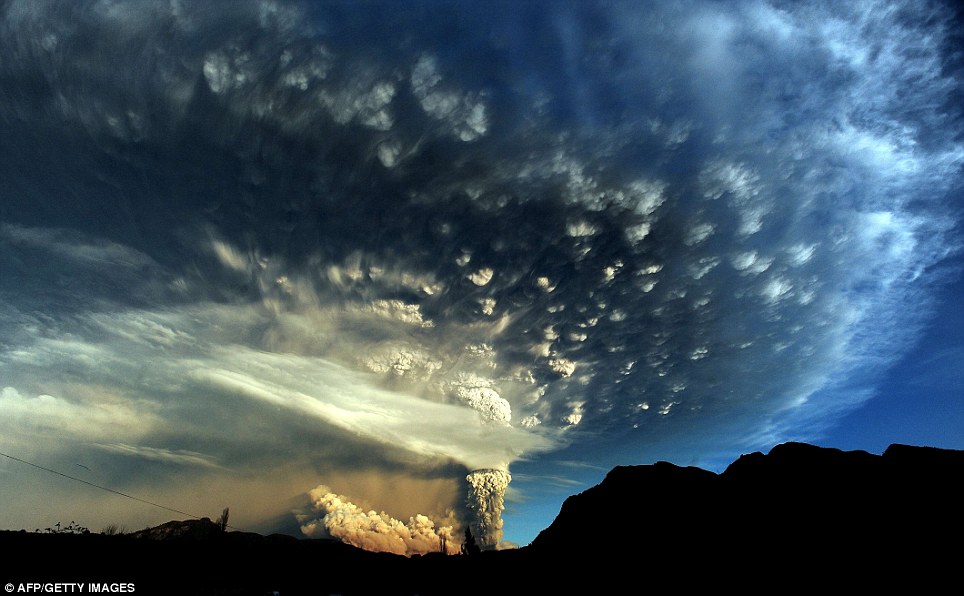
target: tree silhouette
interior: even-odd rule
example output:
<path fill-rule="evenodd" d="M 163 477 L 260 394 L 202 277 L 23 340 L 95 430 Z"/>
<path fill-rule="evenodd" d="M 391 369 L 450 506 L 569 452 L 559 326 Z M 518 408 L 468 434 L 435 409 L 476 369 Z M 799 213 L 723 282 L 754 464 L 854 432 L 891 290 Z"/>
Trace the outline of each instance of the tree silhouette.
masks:
<path fill-rule="evenodd" d="M 473 536 L 469 527 L 466 527 L 465 532 L 465 537 L 461 549 L 461 553 L 464 555 L 477 555 L 482 551 Z"/>
<path fill-rule="evenodd" d="M 229 508 L 227 507 L 223 510 L 221 515 L 215 523 L 222 532 L 226 531 L 229 514 Z"/>

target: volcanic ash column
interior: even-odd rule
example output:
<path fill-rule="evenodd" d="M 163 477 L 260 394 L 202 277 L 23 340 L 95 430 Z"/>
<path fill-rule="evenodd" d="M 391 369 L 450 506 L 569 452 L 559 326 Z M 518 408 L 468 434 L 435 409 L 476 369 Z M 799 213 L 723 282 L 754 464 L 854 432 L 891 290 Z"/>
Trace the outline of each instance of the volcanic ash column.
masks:
<path fill-rule="evenodd" d="M 470 524 L 472 533 L 482 550 L 490 550 L 496 548 L 503 536 L 501 514 L 504 508 L 504 496 L 511 478 L 507 471 L 499 469 L 481 469 L 470 472 L 466 477 L 469 487 L 467 504 L 475 519 Z"/>

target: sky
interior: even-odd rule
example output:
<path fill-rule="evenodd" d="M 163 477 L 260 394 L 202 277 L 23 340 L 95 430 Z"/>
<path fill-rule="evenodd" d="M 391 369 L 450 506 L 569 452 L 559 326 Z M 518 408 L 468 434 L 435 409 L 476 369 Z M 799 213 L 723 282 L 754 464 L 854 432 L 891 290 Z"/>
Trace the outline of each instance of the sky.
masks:
<path fill-rule="evenodd" d="M 665 461 L 720 471 L 736 456 L 791 440 L 878 453 L 894 442 L 964 449 L 964 228 L 964 62 L 960 11 L 949 3 L 916 1 L 818 2 L 283 1 L 30 1 L 0 0 L 0 453 L 0 528 L 33 529 L 74 521 L 95 531 L 111 523 L 137 530 L 188 514 L 215 517 L 227 506 L 235 528 L 340 539 L 358 546 L 407 554 L 436 550 L 443 537 L 454 550 L 467 524 L 487 547 L 528 544 L 552 520 L 564 498 L 599 482 L 612 466 Z"/>

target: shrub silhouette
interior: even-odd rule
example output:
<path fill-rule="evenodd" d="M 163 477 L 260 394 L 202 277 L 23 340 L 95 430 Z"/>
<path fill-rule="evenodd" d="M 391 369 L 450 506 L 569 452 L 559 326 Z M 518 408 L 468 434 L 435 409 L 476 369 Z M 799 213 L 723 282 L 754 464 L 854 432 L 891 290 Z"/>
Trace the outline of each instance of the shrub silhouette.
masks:
<path fill-rule="evenodd" d="M 100 533 L 103 535 L 113 536 L 111 535 L 122 535 L 127 533 L 127 529 L 125 527 L 119 526 L 116 524 L 109 524 L 103 528 Z"/>
<path fill-rule="evenodd" d="M 68 525 L 64 526 L 59 522 L 54 525 L 54 527 L 49 527 L 43 530 L 34 530 L 38 533 L 57 534 L 89 534 L 90 532 L 88 528 L 81 526 L 74 521 L 71 521 Z"/>

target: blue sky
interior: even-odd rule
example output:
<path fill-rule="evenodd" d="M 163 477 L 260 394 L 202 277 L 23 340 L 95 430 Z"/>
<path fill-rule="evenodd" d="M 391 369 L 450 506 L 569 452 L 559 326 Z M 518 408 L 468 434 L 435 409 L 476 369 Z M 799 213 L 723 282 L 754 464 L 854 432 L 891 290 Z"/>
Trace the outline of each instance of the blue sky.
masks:
<path fill-rule="evenodd" d="M 906 354 L 885 373 L 877 385 L 877 394 L 860 408 L 842 417 L 821 440 L 822 444 L 847 450 L 860 449 L 876 453 L 882 452 L 891 443 L 938 446 L 950 449 L 964 449 L 964 374 L 964 313 L 958 304 L 964 293 L 964 279 L 958 278 L 938 291 L 938 305 L 923 333 Z M 961 262 L 958 258 L 954 267 L 959 275 Z"/>
<path fill-rule="evenodd" d="M 768 2 L 414 2 L 251 2 L 225 4 L 178 2 L 8 2 L 0 5 L 0 341 L 0 452 L 184 511 L 215 517 L 227 505 L 238 527 L 341 539 L 363 547 L 402 553 L 425 552 L 468 523 L 485 543 L 526 543 L 554 517 L 564 497 L 596 483 L 612 466 L 665 460 L 719 470 L 736 456 L 789 440 L 878 452 L 894 441 L 962 449 L 961 200 L 964 157 L 958 15 L 940 2 L 796 3 Z M 0 527 L 45 527 L 68 518 L 92 527 L 112 523 L 138 528 L 168 520 L 170 513 L 2 460 Z"/>

